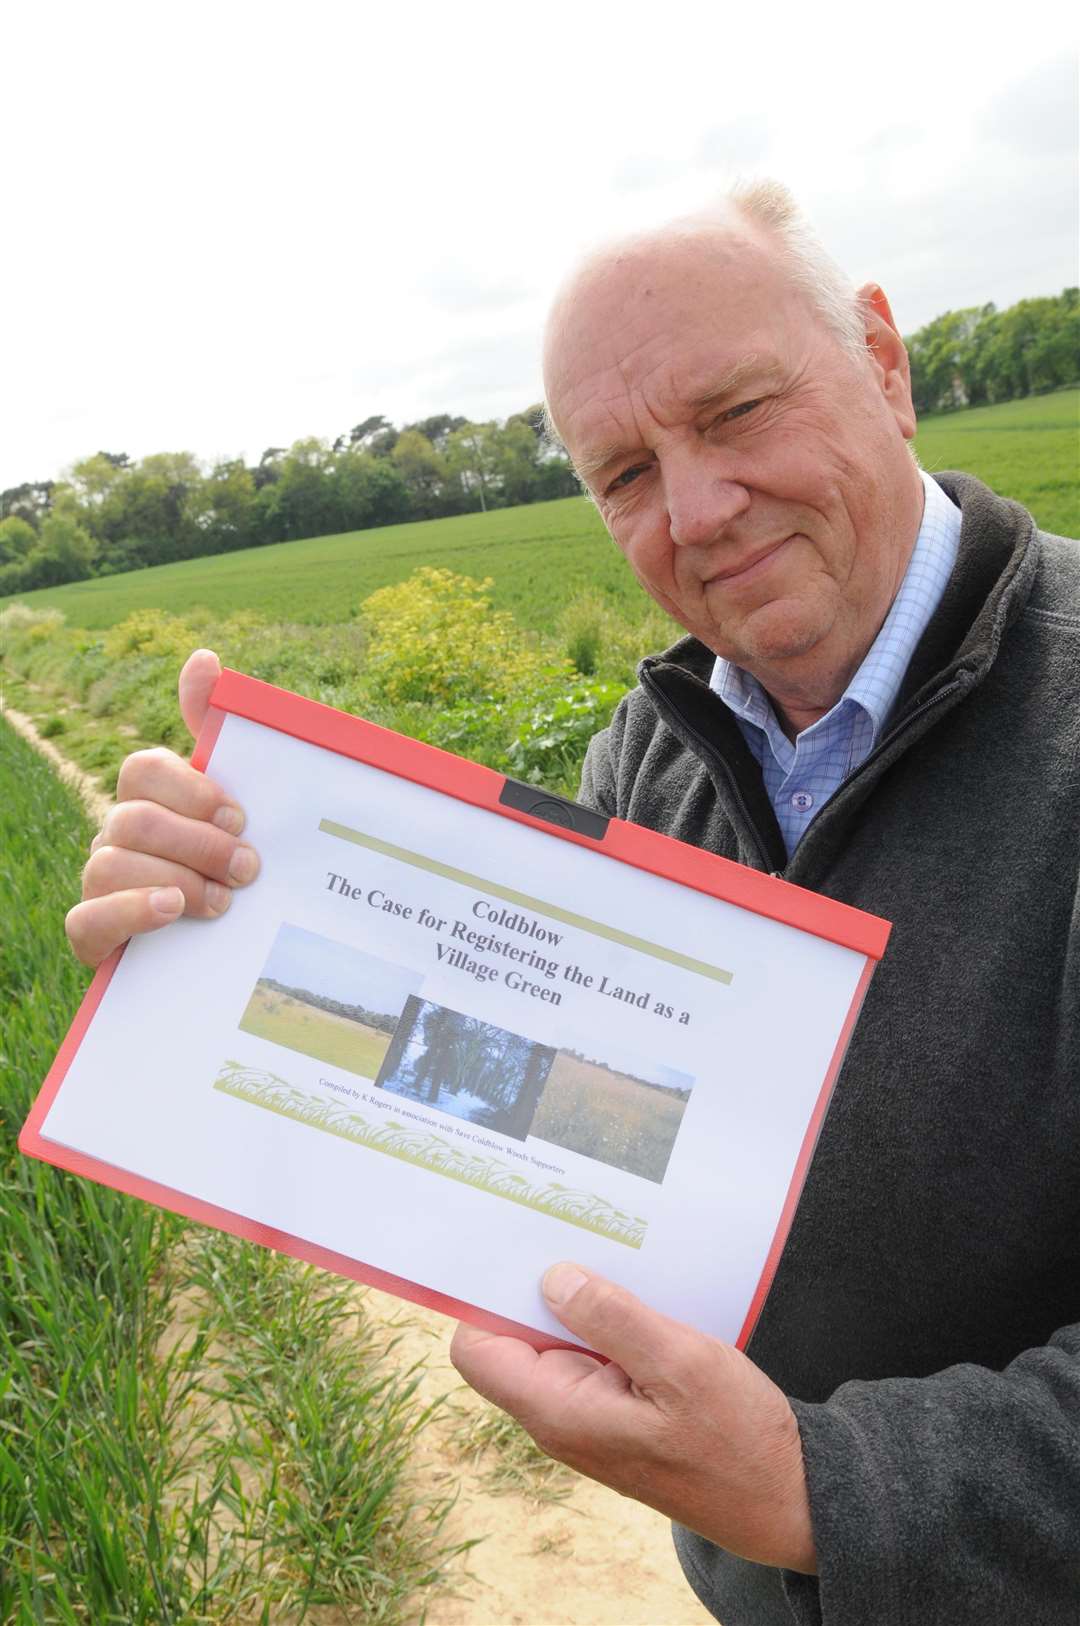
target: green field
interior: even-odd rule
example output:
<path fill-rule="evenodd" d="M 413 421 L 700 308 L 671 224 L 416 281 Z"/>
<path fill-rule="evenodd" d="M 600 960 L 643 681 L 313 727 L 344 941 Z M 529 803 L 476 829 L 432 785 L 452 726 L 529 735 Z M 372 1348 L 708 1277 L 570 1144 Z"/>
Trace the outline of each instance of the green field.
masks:
<path fill-rule="evenodd" d="M 951 468 L 975 473 L 1000 494 L 1026 505 L 1042 528 L 1072 537 L 1080 537 L 1080 390 L 1072 389 L 993 406 L 924 418 L 916 442 L 921 462 L 930 473 Z"/>
<path fill-rule="evenodd" d="M 565 1148 L 655 1182 L 662 1182 L 685 1108 L 686 1101 L 633 1077 L 613 1071 L 565 1051 L 558 1051 L 529 1130 L 531 1137 Z"/>
<path fill-rule="evenodd" d="M 260 978 L 239 1025 L 246 1032 L 371 1080 L 375 1079 L 389 1044 L 390 1035 L 367 1025 L 305 1003 L 269 987 Z"/>
<path fill-rule="evenodd" d="M 176 676 L 185 654 L 201 643 L 217 650 L 229 666 L 556 791 L 575 795 L 584 750 L 633 680 L 641 654 L 666 647 L 678 629 L 638 587 L 588 501 L 578 498 L 508 510 L 292 543 L 130 573 L 33 594 L 0 611 L 0 654 L 6 703 L 31 714 L 65 753 L 112 788 L 123 756 L 142 746 L 164 743 L 184 752 L 190 743 L 176 713 Z M 961 466 L 1031 507 L 1042 525 L 1080 536 L 1076 421 L 1080 389 L 928 420 L 920 432 L 919 451 L 929 470 Z M 491 588 L 480 591 L 470 577 L 491 578 Z"/>
<path fill-rule="evenodd" d="M 19 1155 L 15 1139 L 90 977 L 65 945 L 63 915 L 75 897 L 90 831 L 81 810 L 41 757 L 0 722 L 0 996 L 4 1009 L 0 1065 L 0 1621 L 141 1626 L 330 1618 L 393 1625 L 415 1622 L 448 1554 L 438 1533 L 448 1503 L 440 1490 L 410 1486 L 405 1473 L 413 1434 L 428 1416 L 414 1398 L 412 1377 L 384 1363 L 388 1338 L 368 1323 L 352 1285 Z"/>
<path fill-rule="evenodd" d="M 184 615 L 199 606 L 221 618 L 241 607 L 274 620 L 314 623 L 345 621 L 372 590 L 407 577 L 420 564 L 434 564 L 464 575 L 493 578 L 495 605 L 511 611 L 526 629 L 550 630 L 567 601 L 587 589 L 597 589 L 631 616 L 636 615 L 641 592 L 609 540 L 593 505 L 582 497 L 518 508 L 300 541 L 153 568 L 20 595 L 20 603 L 61 608 L 72 625 L 107 628 L 137 609 L 153 607 Z M 926 418 L 921 427 L 916 447 L 927 470 L 960 469 L 978 475 L 996 490 L 1027 505 L 1044 528 L 1080 535 L 1077 432 L 1080 390 L 1073 389 L 995 406 Z"/>
<path fill-rule="evenodd" d="M 594 506 L 584 497 L 306 540 L 171 564 L 20 595 L 19 600 L 37 608 L 56 605 L 73 625 L 107 627 L 136 610 L 152 606 L 180 613 L 200 606 L 223 618 L 241 606 L 270 618 L 310 624 L 346 620 L 364 598 L 379 587 L 405 579 L 418 565 L 435 564 L 461 575 L 495 578 L 495 604 L 514 613 L 525 627 L 541 628 L 552 623 L 568 596 L 594 585 L 617 597 L 635 598 L 640 594 L 605 531 Z"/>

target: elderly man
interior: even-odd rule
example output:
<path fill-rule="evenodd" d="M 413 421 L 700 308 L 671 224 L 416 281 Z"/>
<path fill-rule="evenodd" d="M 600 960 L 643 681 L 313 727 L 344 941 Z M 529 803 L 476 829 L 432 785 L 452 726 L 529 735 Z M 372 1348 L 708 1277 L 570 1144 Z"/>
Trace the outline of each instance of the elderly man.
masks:
<path fill-rule="evenodd" d="M 608 1364 L 459 1328 L 453 1358 L 469 1382 L 518 1417 L 555 1456 L 674 1517 L 679 1553 L 693 1588 L 725 1626 L 1076 1623 L 1080 1610 L 1080 551 L 965 475 L 927 479 L 908 453 L 914 427 L 905 351 L 880 288 L 850 289 L 775 185 L 737 193 L 721 213 L 635 238 L 591 258 L 560 293 L 549 324 L 544 365 L 551 416 L 631 569 L 691 635 L 641 668 L 641 682 L 589 750 L 581 793 L 592 805 L 893 919 L 896 928 L 845 1062 L 783 1258 L 747 1356 L 653 1312 L 623 1290 L 564 1264 L 545 1278 L 547 1300 L 575 1338 L 611 1358 Z M 131 758 L 69 927 L 77 951 L 89 960 L 176 912 L 215 913 L 238 854 L 255 863 L 219 790 L 173 758 Z M 197 725 L 216 666 L 203 654 L 186 668 L 181 699 Z"/>

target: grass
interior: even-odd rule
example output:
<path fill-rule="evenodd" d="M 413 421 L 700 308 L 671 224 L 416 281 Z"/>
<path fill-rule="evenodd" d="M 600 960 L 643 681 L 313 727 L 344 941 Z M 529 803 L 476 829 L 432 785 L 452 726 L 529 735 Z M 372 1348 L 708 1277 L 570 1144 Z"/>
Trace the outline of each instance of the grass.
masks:
<path fill-rule="evenodd" d="M 662 1182 L 685 1107 L 685 1101 L 627 1075 L 615 1073 L 560 1050 L 556 1055 L 530 1129 L 531 1136 L 656 1182 Z"/>
<path fill-rule="evenodd" d="M 61 608 L 72 625 L 104 629 L 138 609 L 153 607 L 186 614 L 196 605 L 223 619 L 240 605 L 270 619 L 312 624 L 344 620 L 372 591 L 405 579 L 421 564 L 444 566 L 457 574 L 494 578 L 496 607 L 510 610 L 524 626 L 534 630 L 551 629 L 568 597 L 593 586 L 622 605 L 635 606 L 639 594 L 590 501 L 580 497 L 516 508 L 311 539 L 171 564 L 20 595 L 20 603 Z"/>
<path fill-rule="evenodd" d="M 74 897 L 90 832 L 82 813 L 42 759 L 7 727 L 0 728 L 0 917 L 0 996 L 4 1005 L 0 1116 L 0 1621 L 148 1626 L 306 1618 L 317 1605 L 333 1606 L 340 1620 L 389 1625 L 415 1620 L 449 1553 L 439 1533 L 446 1506 L 409 1488 L 409 1443 L 430 1415 L 415 1401 L 413 1374 L 396 1372 L 347 1284 L 18 1155 L 15 1137 L 88 979 L 63 942 L 63 913 Z"/>
<path fill-rule="evenodd" d="M 628 620 L 640 618 L 640 590 L 608 538 L 593 504 L 582 497 L 504 510 L 300 541 L 167 565 L 20 595 L 20 603 L 61 608 L 72 626 L 108 628 L 135 610 L 154 607 L 185 615 L 198 606 L 222 619 L 241 606 L 272 620 L 311 624 L 343 621 L 375 589 L 405 579 L 419 564 L 441 565 L 458 574 L 493 577 L 495 606 L 509 610 L 529 631 L 550 632 L 567 602 L 587 590 L 597 591 Z M 1077 479 L 1077 420 L 1080 390 L 1071 389 L 990 407 L 933 416 L 922 422 L 916 446 L 927 470 L 962 469 L 1029 507 L 1042 527 L 1080 535 L 1080 486 Z"/>
<path fill-rule="evenodd" d="M 362 1023 L 323 1010 L 269 989 L 260 981 L 253 993 L 239 1025 L 243 1031 L 371 1080 L 375 1079 L 389 1044 L 390 1036 Z"/>
<path fill-rule="evenodd" d="M 1072 537 L 1080 536 L 1080 445 L 1078 441 L 1080 390 L 1072 389 L 998 405 L 927 417 L 921 422 L 916 444 L 922 465 L 930 472 L 953 468 L 976 474 L 999 493 L 1019 501 L 1030 510 L 1042 528 Z"/>
<path fill-rule="evenodd" d="M 454 1407 L 454 1423 L 447 1435 L 448 1442 L 460 1461 L 482 1466 L 481 1487 L 491 1495 L 517 1494 L 537 1503 L 563 1502 L 573 1492 L 575 1476 L 571 1469 L 547 1456 L 515 1420 L 497 1408 L 472 1402 L 466 1407 Z"/>

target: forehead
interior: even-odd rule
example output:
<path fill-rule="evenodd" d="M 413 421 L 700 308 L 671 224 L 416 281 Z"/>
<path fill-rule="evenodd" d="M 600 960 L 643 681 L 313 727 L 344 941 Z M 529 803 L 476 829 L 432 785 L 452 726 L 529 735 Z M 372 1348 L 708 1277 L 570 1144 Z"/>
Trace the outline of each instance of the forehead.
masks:
<path fill-rule="evenodd" d="M 549 323 L 545 347 L 545 384 L 551 414 L 568 445 L 602 431 L 614 412 L 638 400 L 661 416 L 686 410 L 717 393 L 724 383 L 735 388 L 757 363 L 775 367 L 791 344 L 792 329 L 812 319 L 806 301 L 785 273 L 771 244 L 749 233 L 730 229 L 712 234 L 662 238 L 616 250 L 586 265 L 558 298 Z"/>

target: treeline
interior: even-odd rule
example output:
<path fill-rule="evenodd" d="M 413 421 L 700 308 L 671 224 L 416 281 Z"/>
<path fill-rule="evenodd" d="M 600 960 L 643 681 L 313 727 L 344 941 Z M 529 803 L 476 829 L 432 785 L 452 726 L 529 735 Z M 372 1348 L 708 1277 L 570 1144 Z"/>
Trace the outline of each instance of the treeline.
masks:
<path fill-rule="evenodd" d="M 544 439 L 541 409 L 536 405 L 501 422 L 476 423 L 443 413 L 397 428 L 381 415 L 367 418 L 331 443 L 312 438 L 266 450 L 255 466 L 229 459 L 205 468 L 191 453 L 158 453 L 134 463 L 126 454 L 101 451 L 74 465 L 67 480 L 23 483 L 0 493 L 0 596 L 172 561 L 272 543 L 521 504 L 574 494 L 579 488 L 567 458 Z M 999 313 L 993 304 L 944 314 L 908 338 L 916 411 L 924 413 L 1005 401 L 1080 382 L 1080 290 L 1068 287 L 1060 296 L 1024 300 Z"/>
<path fill-rule="evenodd" d="M 568 1056 L 581 1063 L 605 1071 L 618 1079 L 628 1079 L 642 1086 L 676 1098 L 684 1102 L 689 1100 L 690 1088 L 665 1085 L 657 1081 L 643 1078 L 595 1057 L 587 1056 L 583 1053 L 568 1047 L 563 1047 L 561 1053 Z"/>
<path fill-rule="evenodd" d="M 206 470 L 191 453 L 158 453 L 134 463 L 126 454 L 101 451 L 75 464 L 64 482 L 28 482 L 0 493 L 0 596 L 195 557 L 297 539 L 534 502 L 574 494 L 579 488 L 567 459 L 544 439 L 541 409 L 537 405 L 502 422 L 475 423 L 444 413 L 398 428 L 380 415 L 368 418 L 331 443 L 312 438 L 267 449 L 254 467 L 239 460 L 221 461 Z"/>
<path fill-rule="evenodd" d="M 392 1014 L 372 1011 L 358 1004 L 351 1004 L 318 994 L 310 990 L 285 985 L 276 979 L 262 976 L 260 984 L 273 992 L 358 1023 L 392 1034 L 397 1026 L 398 1017 Z"/>
<path fill-rule="evenodd" d="M 943 314 L 906 340 L 911 363 L 914 403 L 917 413 L 997 403 L 1080 383 L 1080 288 L 1066 288 L 1060 296 L 1023 300 L 1000 313 L 993 304 Z"/>

